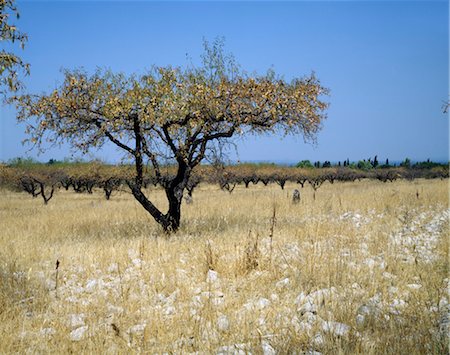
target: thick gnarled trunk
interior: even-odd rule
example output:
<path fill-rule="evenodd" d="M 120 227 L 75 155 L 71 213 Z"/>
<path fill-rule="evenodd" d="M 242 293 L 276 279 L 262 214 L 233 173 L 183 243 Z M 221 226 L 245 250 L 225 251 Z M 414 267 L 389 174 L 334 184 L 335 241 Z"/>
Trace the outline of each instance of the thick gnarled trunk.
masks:
<path fill-rule="evenodd" d="M 169 206 L 167 213 L 163 214 L 145 195 L 142 190 L 141 178 L 137 178 L 135 182 L 129 184 L 133 195 L 136 199 L 163 229 L 167 233 L 174 233 L 179 229 L 181 217 L 181 207 L 184 190 L 186 189 L 190 176 L 191 169 L 183 162 L 179 162 L 177 174 L 173 179 L 163 184 L 168 202 Z M 138 177 L 142 174 L 138 173 Z"/>
<path fill-rule="evenodd" d="M 166 195 L 168 199 L 169 205 L 168 211 L 165 216 L 164 222 L 162 226 L 166 232 L 176 232 L 180 226 L 181 212 L 181 206 L 184 188 L 186 184 L 184 181 L 182 183 L 174 188 L 166 189 Z"/>

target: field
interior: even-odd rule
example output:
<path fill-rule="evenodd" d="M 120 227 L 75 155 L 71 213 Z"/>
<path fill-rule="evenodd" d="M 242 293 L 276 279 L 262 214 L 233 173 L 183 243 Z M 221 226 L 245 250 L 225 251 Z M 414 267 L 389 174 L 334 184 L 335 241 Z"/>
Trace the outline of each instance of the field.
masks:
<path fill-rule="evenodd" d="M 442 354 L 447 352 L 450 323 L 448 259 L 449 212 L 448 180 L 418 180 L 411 182 L 403 180 L 387 183 L 373 181 L 325 183 L 313 196 L 313 190 L 305 184 L 299 204 L 292 204 L 292 191 L 299 185 L 287 184 L 285 190 L 276 185 L 237 186 L 231 195 L 212 185 L 202 184 L 194 191 L 193 204 L 183 204 L 182 227 L 177 234 L 167 237 L 127 192 L 115 193 L 108 202 L 100 190 L 91 195 L 59 191 L 48 205 L 23 193 L 0 190 L 0 353 L 132 353 L 267 354 L 284 353 L 331 354 L 348 353 L 379 354 L 383 353 Z M 148 190 L 160 206 L 165 201 L 163 189 Z"/>

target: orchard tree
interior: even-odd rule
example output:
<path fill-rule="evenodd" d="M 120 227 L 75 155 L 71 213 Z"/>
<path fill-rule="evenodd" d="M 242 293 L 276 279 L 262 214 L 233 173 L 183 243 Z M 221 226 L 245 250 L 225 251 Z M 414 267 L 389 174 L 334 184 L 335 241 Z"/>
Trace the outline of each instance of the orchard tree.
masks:
<path fill-rule="evenodd" d="M 0 48 L 0 94 L 5 95 L 8 91 L 15 92 L 20 88 L 21 84 L 18 78 L 20 72 L 27 74 L 29 73 L 29 68 L 28 64 L 24 63 L 21 58 L 16 55 L 12 52 L 4 48 Z M 18 42 L 23 49 L 27 39 L 27 35 L 19 31 L 11 21 L 15 18 L 19 19 L 19 14 L 13 0 L 0 0 L 0 40 L 2 43 L 2 47 L 5 46 L 11 47 Z"/>
<path fill-rule="evenodd" d="M 134 173 L 128 184 L 134 197 L 167 232 L 175 232 L 180 226 L 182 197 L 193 171 L 210 153 L 216 144 L 222 144 L 236 135 L 277 133 L 302 135 L 306 141 L 313 140 L 326 116 L 325 111 L 328 105 L 322 98 L 329 92 L 320 83 L 314 74 L 288 82 L 276 76 L 272 71 L 263 76 L 249 75 L 239 69 L 232 56 L 224 54 L 223 41 L 217 40 L 211 44 L 204 42 L 205 53 L 202 57 L 202 66 L 185 68 L 155 67 L 143 75 L 127 75 L 100 70 L 91 75 L 81 70 L 66 70 L 63 84 L 51 93 L 42 95 L 28 95 L 17 97 L 18 120 L 29 122 L 27 130 L 31 142 L 42 148 L 42 144 L 47 141 L 55 144 L 69 142 L 73 148 L 84 152 L 111 142 L 119 148 L 133 161 Z M 156 207 L 149 197 L 144 193 L 144 178 L 150 168 L 159 182 L 164 187 L 168 202 L 168 209 L 165 213 Z M 161 164 L 170 160 L 176 165 L 176 173 L 170 176 L 163 175 Z"/>

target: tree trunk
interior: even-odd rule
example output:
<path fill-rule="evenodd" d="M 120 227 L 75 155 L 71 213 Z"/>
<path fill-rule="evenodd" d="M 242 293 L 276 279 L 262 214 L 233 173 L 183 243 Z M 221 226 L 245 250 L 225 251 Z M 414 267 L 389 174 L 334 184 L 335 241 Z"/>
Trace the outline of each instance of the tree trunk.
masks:
<path fill-rule="evenodd" d="M 168 198 L 169 206 L 167 213 L 163 214 L 144 194 L 141 189 L 142 184 L 139 180 L 135 183 L 130 182 L 128 183 L 131 189 L 133 195 L 136 199 L 152 216 L 155 220 L 163 229 L 167 233 L 174 233 L 179 229 L 181 217 L 181 206 L 183 194 L 189 180 L 191 169 L 185 164 L 179 162 L 178 170 L 176 176 L 169 182 L 163 185 L 165 189 L 167 200 Z M 141 176 L 139 172 L 138 176 Z"/>
<path fill-rule="evenodd" d="M 164 222 L 162 226 L 166 232 L 170 233 L 175 232 L 179 229 L 181 217 L 181 205 L 184 191 L 187 187 L 191 171 L 187 165 L 179 161 L 178 170 L 176 175 L 172 181 L 167 185 L 165 189 L 167 198 L 169 203 L 169 207 L 168 211 L 164 217 Z"/>
<path fill-rule="evenodd" d="M 167 214 L 165 215 L 164 222 L 162 226 L 167 233 L 175 232 L 179 229 L 181 217 L 181 206 L 183 194 L 184 186 L 183 181 L 181 184 L 174 187 L 175 188 L 170 188 L 166 189 L 166 193 L 168 200 L 169 204 L 169 208 Z"/>

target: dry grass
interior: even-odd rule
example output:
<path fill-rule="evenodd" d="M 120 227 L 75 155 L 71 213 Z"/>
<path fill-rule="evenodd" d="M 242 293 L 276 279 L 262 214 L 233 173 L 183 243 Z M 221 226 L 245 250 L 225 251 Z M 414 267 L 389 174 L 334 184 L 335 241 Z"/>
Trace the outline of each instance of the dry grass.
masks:
<path fill-rule="evenodd" d="M 298 205 L 291 204 L 292 184 L 283 191 L 277 186 L 237 187 L 231 195 L 213 186 L 200 186 L 194 194 L 194 204 L 183 206 L 182 229 L 168 239 L 140 206 L 125 192 L 106 201 L 101 193 L 90 195 L 61 192 L 46 206 L 24 194 L 0 191 L 0 353 L 237 353 L 302 353 L 315 351 L 328 354 L 349 353 L 446 353 L 448 344 L 445 335 L 449 325 L 448 234 L 448 181 L 414 181 L 389 183 L 370 182 L 325 184 L 318 190 L 314 202 L 312 188 L 301 189 L 302 199 Z M 164 204 L 163 191 L 149 191 L 159 204 Z M 56 260 L 61 264 L 56 275 Z"/>

